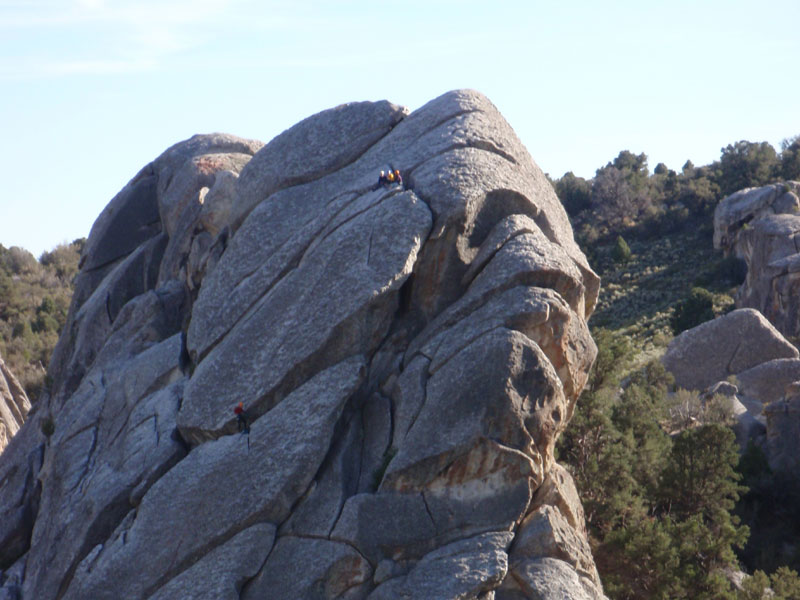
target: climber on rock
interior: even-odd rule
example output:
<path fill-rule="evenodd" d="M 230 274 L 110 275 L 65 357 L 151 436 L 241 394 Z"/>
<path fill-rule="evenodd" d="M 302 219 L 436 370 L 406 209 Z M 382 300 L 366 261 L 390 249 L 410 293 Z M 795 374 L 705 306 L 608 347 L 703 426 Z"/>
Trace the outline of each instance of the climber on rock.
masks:
<path fill-rule="evenodd" d="M 378 181 L 374 188 L 372 189 L 376 190 L 384 186 L 388 185 L 386 172 L 383 170 L 381 170 L 379 176 Z"/>
<path fill-rule="evenodd" d="M 238 428 L 239 431 L 244 434 L 249 434 L 249 426 L 247 413 L 243 407 L 243 402 L 240 401 L 234 409 L 234 414 L 236 415 Z"/>
<path fill-rule="evenodd" d="M 381 187 L 388 187 L 395 184 L 400 184 L 402 187 L 403 181 L 399 169 L 391 169 L 387 172 L 381 169 L 377 184 L 374 189 L 378 189 Z"/>

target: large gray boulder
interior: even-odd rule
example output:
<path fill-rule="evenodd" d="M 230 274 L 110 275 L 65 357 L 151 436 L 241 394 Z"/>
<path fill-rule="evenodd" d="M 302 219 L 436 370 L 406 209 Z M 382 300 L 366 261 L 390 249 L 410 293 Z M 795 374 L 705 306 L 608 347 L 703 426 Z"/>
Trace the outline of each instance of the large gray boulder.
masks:
<path fill-rule="evenodd" d="M 744 260 L 747 265 L 747 276 L 736 296 L 737 306 L 755 308 L 761 312 L 786 336 L 793 339 L 800 338 L 800 241 L 800 182 L 791 181 L 738 192 L 723 200 L 715 210 L 715 247 Z"/>
<path fill-rule="evenodd" d="M 686 389 L 703 390 L 715 383 L 774 359 L 798 359 L 800 353 L 761 313 L 753 309 L 739 309 L 683 332 L 671 341 L 662 360 L 664 365 L 675 377 L 676 385 Z"/>
<path fill-rule="evenodd" d="M 569 422 L 597 351 L 585 323 L 596 303 L 600 283 L 573 239 L 569 222 L 549 183 L 490 100 L 475 91 L 445 93 L 412 113 L 388 102 L 352 103 L 319 113 L 290 128 L 267 144 L 220 134 L 196 136 L 170 148 L 145 168 L 112 200 L 91 231 L 68 321 L 50 367 L 53 385 L 0 457 L 0 569 L 13 575 L 14 593 L 29 599 L 259 598 L 538 598 L 549 589 L 568 597 L 604 598 L 587 542 L 583 514 L 571 477 L 554 460 L 554 442 Z M 391 168 L 402 170 L 403 184 L 378 185 L 378 172 Z"/>

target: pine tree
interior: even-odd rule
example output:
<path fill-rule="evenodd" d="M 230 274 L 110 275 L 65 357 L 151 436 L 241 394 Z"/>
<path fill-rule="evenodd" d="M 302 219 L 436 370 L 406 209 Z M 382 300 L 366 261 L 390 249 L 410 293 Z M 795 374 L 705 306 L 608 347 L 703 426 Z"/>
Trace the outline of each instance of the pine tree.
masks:
<path fill-rule="evenodd" d="M 612 251 L 612 259 L 617 264 L 625 264 L 631 260 L 632 253 L 627 243 L 621 235 L 619 235 L 616 240 L 615 245 Z"/>

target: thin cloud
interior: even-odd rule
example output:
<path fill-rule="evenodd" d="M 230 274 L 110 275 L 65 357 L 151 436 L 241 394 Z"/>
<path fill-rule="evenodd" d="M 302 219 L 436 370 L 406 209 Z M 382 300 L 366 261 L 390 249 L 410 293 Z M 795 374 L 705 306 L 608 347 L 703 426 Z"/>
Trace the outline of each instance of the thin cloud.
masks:
<path fill-rule="evenodd" d="M 0 78 L 36 78 L 53 76 L 117 74 L 157 69 L 174 55 L 203 45 L 206 40 L 202 32 L 222 20 L 227 12 L 231 11 L 236 0 L 186 0 L 123 2 L 108 3 L 104 0 L 75 0 L 69 4 L 35 1 L 25 3 L 11 2 L 0 3 L 0 38 L 4 29 L 9 30 L 19 39 L 47 39 L 43 44 L 16 44 L 4 53 L 15 58 L 0 61 Z"/>

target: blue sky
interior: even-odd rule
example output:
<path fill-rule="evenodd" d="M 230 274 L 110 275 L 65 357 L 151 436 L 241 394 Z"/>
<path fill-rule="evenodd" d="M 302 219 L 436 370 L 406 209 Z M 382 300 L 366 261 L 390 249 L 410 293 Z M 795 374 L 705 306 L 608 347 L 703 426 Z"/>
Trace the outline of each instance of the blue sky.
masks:
<path fill-rule="evenodd" d="M 778 150 L 781 139 L 800 134 L 800 78 L 796 77 L 800 48 L 800 3 L 795 0 L 730 1 L 484 1 L 416 0 L 387 3 L 361 1 L 179 0 L 0 0 L 0 160 L 5 167 L 0 206 L 0 244 L 23 246 L 37 255 L 61 242 L 88 235 L 91 224 L 108 201 L 142 167 L 169 146 L 196 133 L 222 131 L 266 141 L 309 114 L 347 101 L 387 99 L 414 109 L 447 90 L 465 87 L 481 90 L 498 106 L 542 169 L 557 178 L 569 169 L 586 178 L 624 149 L 647 153 L 651 169 L 660 161 L 677 170 L 688 159 L 702 165 L 718 158 L 722 146 L 741 139 L 771 142 Z"/>

